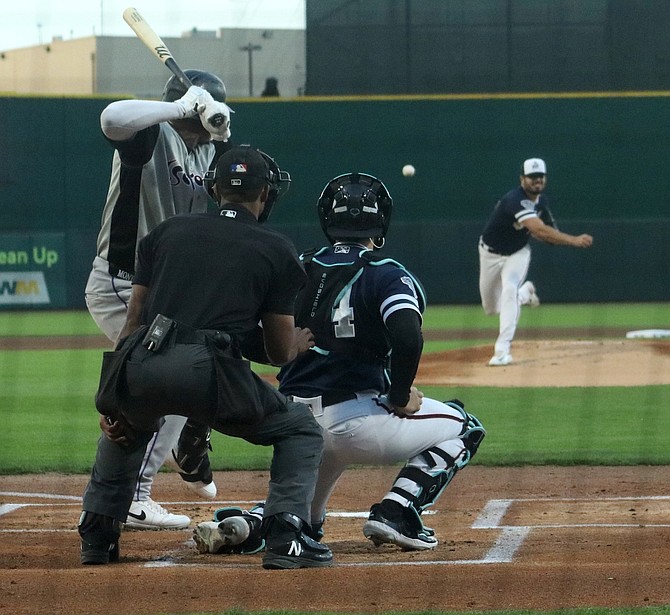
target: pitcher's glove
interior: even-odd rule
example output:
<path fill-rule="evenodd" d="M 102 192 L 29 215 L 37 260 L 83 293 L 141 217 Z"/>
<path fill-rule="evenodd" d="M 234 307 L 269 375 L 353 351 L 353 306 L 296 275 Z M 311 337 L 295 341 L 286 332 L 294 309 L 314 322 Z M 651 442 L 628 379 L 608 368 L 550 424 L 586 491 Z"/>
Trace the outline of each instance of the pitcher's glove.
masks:
<path fill-rule="evenodd" d="M 537 212 L 540 219 L 547 225 L 557 229 L 556 222 L 551 211 L 547 206 L 542 206 L 544 207 L 539 208 Z"/>

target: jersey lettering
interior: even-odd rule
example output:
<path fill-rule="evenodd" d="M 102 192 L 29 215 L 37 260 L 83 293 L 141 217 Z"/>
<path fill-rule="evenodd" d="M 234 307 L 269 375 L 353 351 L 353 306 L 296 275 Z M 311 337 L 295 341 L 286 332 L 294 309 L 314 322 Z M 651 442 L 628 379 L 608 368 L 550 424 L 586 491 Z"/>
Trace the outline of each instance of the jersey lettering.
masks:
<path fill-rule="evenodd" d="M 333 312 L 334 333 L 336 338 L 351 338 L 355 337 L 354 315 L 354 311 L 350 304 L 351 294 L 351 286 L 350 286 Z"/>

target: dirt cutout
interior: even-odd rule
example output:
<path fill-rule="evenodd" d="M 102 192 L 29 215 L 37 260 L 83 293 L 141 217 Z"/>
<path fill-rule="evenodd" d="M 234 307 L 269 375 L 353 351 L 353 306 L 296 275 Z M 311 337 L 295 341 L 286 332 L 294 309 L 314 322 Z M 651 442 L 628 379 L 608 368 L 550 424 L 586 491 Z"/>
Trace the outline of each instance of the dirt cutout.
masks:
<path fill-rule="evenodd" d="M 546 387 L 640 386 L 670 384 L 670 340 L 625 340 L 551 340 L 514 342 L 512 350 L 513 363 L 503 367 L 489 367 L 487 363 L 492 353 L 492 346 L 480 346 L 423 355 L 416 380 L 417 384 L 441 386 Z"/>

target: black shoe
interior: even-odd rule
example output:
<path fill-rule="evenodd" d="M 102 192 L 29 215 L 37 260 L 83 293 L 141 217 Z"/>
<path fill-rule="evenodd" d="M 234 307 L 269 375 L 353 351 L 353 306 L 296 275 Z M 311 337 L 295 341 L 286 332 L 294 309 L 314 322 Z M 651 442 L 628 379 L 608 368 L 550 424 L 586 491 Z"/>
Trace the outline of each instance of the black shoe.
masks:
<path fill-rule="evenodd" d="M 283 513 L 273 517 L 263 525 L 267 530 L 267 546 L 262 565 L 266 569 L 293 569 L 313 567 L 324 567 L 331 566 L 333 562 L 333 554 L 327 545 L 317 542 L 304 533 L 301 529 L 304 524 L 297 516 L 287 513 Z"/>
<path fill-rule="evenodd" d="M 386 507 L 382 504 L 373 504 L 368 520 L 363 527 L 363 534 L 377 546 L 386 543 L 396 544 L 405 550 L 421 550 L 434 549 L 438 544 L 433 531 L 424 527 L 418 514 L 412 507 L 403 508 L 398 505 L 401 510 L 396 514 L 391 507 Z"/>
<path fill-rule="evenodd" d="M 117 519 L 85 511 L 81 515 L 78 529 L 81 539 L 81 547 L 80 562 L 84 565 L 102 565 L 119 561 L 119 546 L 118 542 L 121 530 L 121 524 Z"/>
<path fill-rule="evenodd" d="M 266 549 L 266 553 L 263 559 L 263 569 L 292 569 L 314 567 L 324 567 L 331 566 L 333 562 L 333 554 L 327 545 L 315 541 L 300 531 L 295 538 L 281 545 Z"/>

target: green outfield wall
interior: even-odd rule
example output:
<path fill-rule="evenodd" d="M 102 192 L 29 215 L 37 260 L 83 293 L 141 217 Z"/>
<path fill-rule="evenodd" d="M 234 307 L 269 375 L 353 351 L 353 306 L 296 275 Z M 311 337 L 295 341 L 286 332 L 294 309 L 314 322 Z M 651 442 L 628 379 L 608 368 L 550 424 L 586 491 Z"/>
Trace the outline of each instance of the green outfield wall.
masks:
<path fill-rule="evenodd" d="M 357 170 L 374 174 L 384 180 L 394 199 L 394 213 L 386 252 L 403 261 L 423 280 L 431 303 L 477 303 L 477 240 L 481 228 L 498 197 L 517 184 L 520 161 L 527 157 L 542 157 L 548 162 L 548 194 L 560 228 L 568 232 L 594 234 L 595 246 L 589 251 L 535 244 L 531 273 L 546 302 L 669 300 L 670 176 L 666 169 L 670 127 L 670 91 L 615 94 L 592 94 L 335 98 L 230 101 L 234 111 L 232 130 L 234 142 L 253 144 L 270 153 L 294 178 L 289 192 L 274 210 L 270 223 L 290 235 L 300 250 L 322 242 L 314 205 L 325 182 L 337 174 Z M 0 97 L 0 296 L 0 309 L 83 307 L 83 290 L 92 257 L 109 175 L 112 151 L 99 130 L 99 114 L 110 98 L 38 98 Z M 404 178 L 399 170 L 408 162 L 418 169 L 414 178 Z"/>

